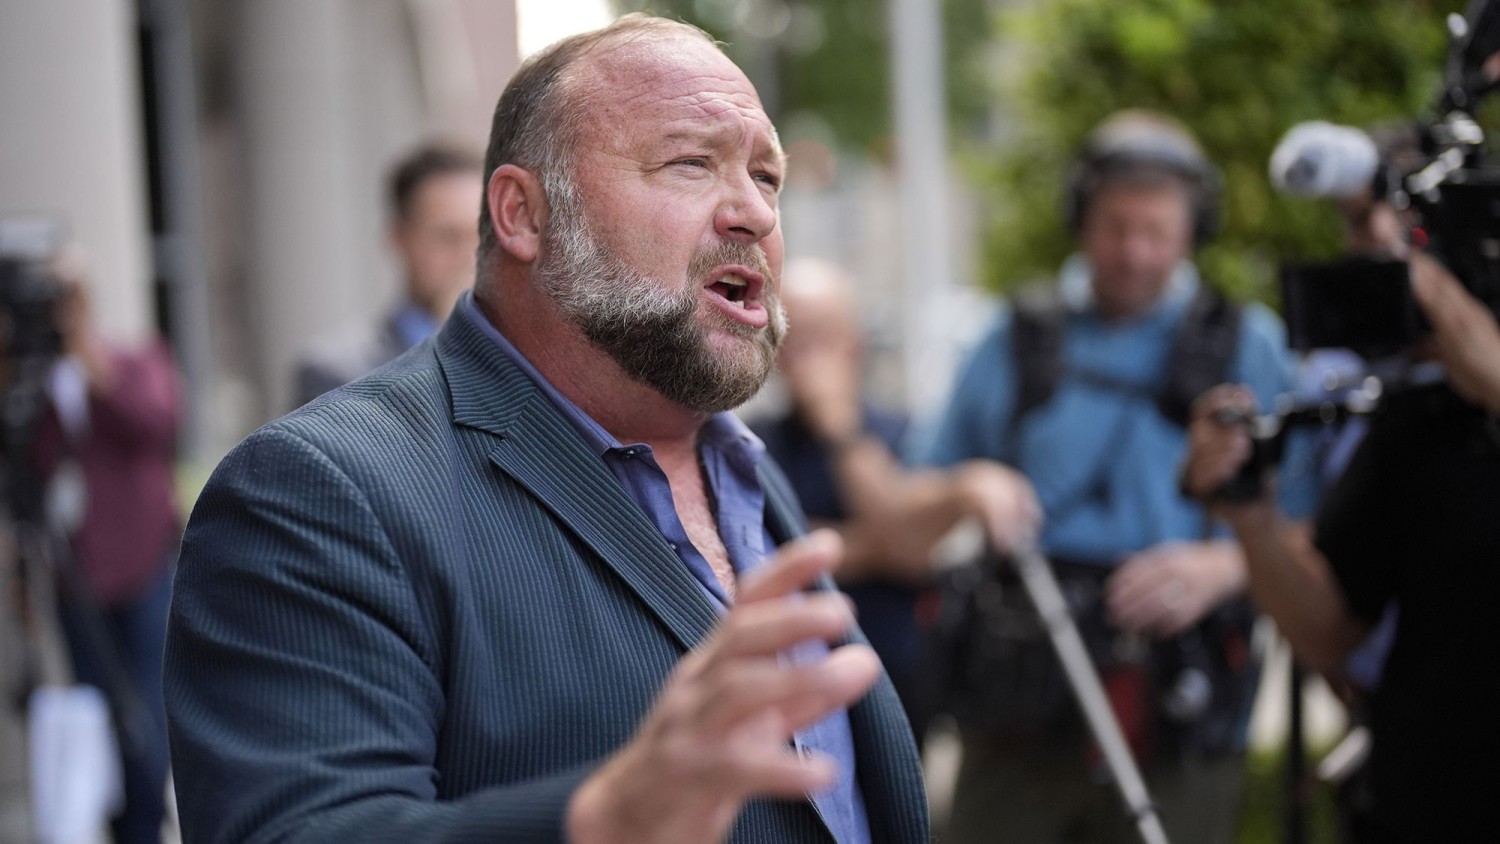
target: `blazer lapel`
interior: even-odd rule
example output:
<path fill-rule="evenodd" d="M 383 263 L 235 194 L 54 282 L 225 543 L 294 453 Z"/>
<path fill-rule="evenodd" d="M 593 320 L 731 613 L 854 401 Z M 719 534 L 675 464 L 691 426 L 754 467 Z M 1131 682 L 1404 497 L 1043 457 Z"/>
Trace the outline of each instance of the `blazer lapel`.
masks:
<path fill-rule="evenodd" d="M 595 454 L 591 453 L 567 421 L 553 411 L 554 420 L 541 412 L 523 415 L 490 452 L 490 460 L 529 490 L 609 565 L 666 625 L 686 650 L 696 647 L 717 623 L 719 615 L 687 568 Z M 552 411 L 552 406 L 544 400 L 533 407 Z"/>
<path fill-rule="evenodd" d="M 718 612 L 688 570 L 596 454 L 592 453 L 573 427 L 529 377 L 461 311 L 446 323 L 437 341 L 437 352 L 448 376 L 455 423 L 489 432 L 496 437 L 487 454 L 491 462 L 531 492 L 548 510 L 613 569 L 686 650 L 696 647 L 718 622 Z"/>
<path fill-rule="evenodd" d="M 874 841 L 879 842 L 909 842 L 926 840 L 928 827 L 926 796 L 920 773 L 920 761 L 905 714 L 891 681 L 883 673 L 874 687 L 848 710 L 859 780 Z M 764 462 L 757 471 L 766 494 L 766 519 L 773 538 L 780 544 L 806 533 L 806 520 L 789 482 L 774 463 Z M 813 588 L 832 591 L 837 588 L 831 578 L 824 577 Z M 861 632 L 857 632 L 846 641 L 869 644 Z"/>

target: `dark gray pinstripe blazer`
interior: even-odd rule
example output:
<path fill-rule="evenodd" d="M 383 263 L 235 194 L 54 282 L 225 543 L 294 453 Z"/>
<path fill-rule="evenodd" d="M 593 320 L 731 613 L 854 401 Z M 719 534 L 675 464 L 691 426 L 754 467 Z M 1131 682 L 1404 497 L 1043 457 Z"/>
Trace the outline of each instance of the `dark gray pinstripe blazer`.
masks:
<path fill-rule="evenodd" d="M 223 461 L 199 499 L 186 533 L 170 623 L 165 682 L 177 792 L 186 842 L 558 842 L 568 795 L 600 760 L 626 741 L 675 663 L 708 634 L 717 616 L 694 579 L 605 467 L 527 377 L 465 319 L 451 319 L 439 335 L 392 364 L 254 433 Z M 875 842 L 926 842 L 928 817 L 915 749 L 889 681 L 884 679 L 849 714 Z M 809 802 L 757 801 L 744 810 L 730 840 L 779 844 L 832 839 Z M 801 516 L 771 470 L 763 474 L 773 535 L 783 540 L 800 530 Z"/>

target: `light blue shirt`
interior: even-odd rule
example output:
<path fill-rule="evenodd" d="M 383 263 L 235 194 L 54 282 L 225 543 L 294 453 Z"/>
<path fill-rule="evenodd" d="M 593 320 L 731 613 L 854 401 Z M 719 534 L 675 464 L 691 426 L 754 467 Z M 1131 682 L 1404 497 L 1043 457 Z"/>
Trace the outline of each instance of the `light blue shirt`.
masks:
<path fill-rule="evenodd" d="M 407 300 L 392 316 L 391 323 L 404 348 L 409 349 L 419 344 L 435 333 L 440 326 L 440 322 L 424 309 Z"/>
<path fill-rule="evenodd" d="M 457 316 L 470 320 L 535 382 L 619 481 L 627 494 L 643 511 L 721 613 L 727 611 L 730 601 L 705 557 L 693 546 L 676 512 L 669 481 L 646 443 L 623 444 L 559 391 L 478 311 L 470 294 L 465 294 Z M 700 458 L 714 507 L 720 535 L 736 573 L 742 576 L 765 562 L 775 547 L 764 521 L 765 496 L 756 471 L 766 452 L 763 443 L 732 413 L 713 415 L 700 430 Z M 855 750 L 847 713 L 842 710 L 794 734 L 793 745 L 799 753 L 815 749 L 837 760 L 841 776 L 833 788 L 810 798 L 840 844 L 869 844 L 870 834 L 863 798 L 855 777 Z M 802 642 L 782 657 L 790 662 L 811 661 L 829 653 L 823 642 Z"/>
<path fill-rule="evenodd" d="M 1011 311 L 1003 307 L 995 325 L 973 351 L 958 379 L 948 409 L 919 441 L 918 459 L 929 465 L 950 465 L 971 457 L 1012 462 L 1032 481 L 1047 519 L 1041 538 L 1042 549 L 1056 558 L 1111 566 L 1130 554 L 1164 541 L 1203 539 L 1223 532 L 1210 526 L 1202 508 L 1178 493 L 1178 472 L 1186 447 L 1186 432 L 1162 416 L 1153 398 L 1164 376 L 1175 332 L 1200 284 L 1192 264 L 1180 264 L 1161 299 L 1146 312 L 1129 319 L 1106 322 L 1095 313 L 1088 264 L 1077 255 L 1064 264 L 1058 284 L 1068 311 L 1062 349 L 1064 375 L 1049 401 L 1030 412 L 1012 432 L 1010 426 L 1019 381 L 1012 352 Z M 1248 385 L 1267 409 L 1275 396 L 1292 388 L 1294 370 L 1280 319 L 1261 304 L 1245 306 L 1238 346 L 1228 378 Z M 1313 479 L 1299 459 L 1284 461 L 1279 484 L 1284 504 L 1293 515 L 1307 511 Z M 1082 371 L 1138 387 L 1140 395 L 1126 394 L 1075 376 Z"/>

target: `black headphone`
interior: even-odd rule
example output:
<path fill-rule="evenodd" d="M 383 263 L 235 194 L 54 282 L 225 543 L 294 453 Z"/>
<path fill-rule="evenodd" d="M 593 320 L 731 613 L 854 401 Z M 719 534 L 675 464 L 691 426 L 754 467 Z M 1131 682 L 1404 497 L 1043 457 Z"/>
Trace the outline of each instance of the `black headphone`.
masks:
<path fill-rule="evenodd" d="M 1200 247 L 1218 231 L 1222 180 L 1219 172 L 1207 158 L 1191 134 L 1170 118 L 1145 110 L 1127 110 L 1110 116 L 1090 134 L 1081 152 L 1069 170 L 1063 200 L 1063 213 L 1068 226 L 1076 234 L 1081 231 L 1084 216 L 1093 193 L 1113 175 L 1139 168 L 1158 168 L 1178 176 L 1188 190 L 1193 204 L 1193 244 Z"/>

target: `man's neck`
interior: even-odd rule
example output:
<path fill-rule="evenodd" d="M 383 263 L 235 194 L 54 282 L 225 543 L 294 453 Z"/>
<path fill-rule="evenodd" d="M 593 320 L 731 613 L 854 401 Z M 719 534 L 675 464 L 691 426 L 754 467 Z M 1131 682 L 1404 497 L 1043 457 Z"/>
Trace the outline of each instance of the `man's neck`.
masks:
<path fill-rule="evenodd" d="M 645 442 L 661 457 L 696 457 L 698 432 L 708 417 L 667 400 L 660 393 L 627 374 L 614 359 L 591 343 L 577 328 L 563 319 L 549 299 L 532 293 L 524 302 L 519 299 L 502 303 L 490 297 L 475 299 L 481 314 L 493 324 L 559 393 L 570 401 L 622 443 Z"/>

